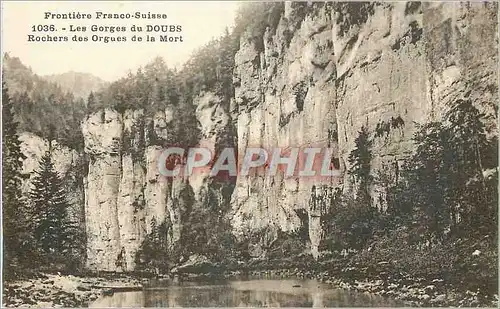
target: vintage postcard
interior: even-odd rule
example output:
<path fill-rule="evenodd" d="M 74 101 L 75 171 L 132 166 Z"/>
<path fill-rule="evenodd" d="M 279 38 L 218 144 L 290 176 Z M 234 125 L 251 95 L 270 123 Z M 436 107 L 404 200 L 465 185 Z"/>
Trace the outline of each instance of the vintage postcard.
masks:
<path fill-rule="evenodd" d="M 73 1 L 2 1 L 2 307 L 136 307 L 498 307 L 498 199 L 499 7 L 498 2 L 382 2 Z"/>

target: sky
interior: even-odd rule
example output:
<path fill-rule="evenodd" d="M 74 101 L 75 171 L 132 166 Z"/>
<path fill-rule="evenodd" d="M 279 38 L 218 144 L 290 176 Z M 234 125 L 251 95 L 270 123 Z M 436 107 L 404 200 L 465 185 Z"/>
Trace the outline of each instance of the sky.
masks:
<path fill-rule="evenodd" d="M 14 57 L 18 57 L 38 75 L 57 74 L 72 71 L 90 73 L 107 81 L 113 81 L 146 64 L 159 55 L 163 57 L 169 67 L 180 67 L 196 49 L 222 34 L 226 27 L 231 29 L 239 2 L 213 1 L 143 1 L 139 2 L 123 1 L 2 1 L 2 53 L 7 52 Z M 182 33 L 165 33 L 169 35 L 182 35 L 183 42 L 172 43 L 164 42 L 131 42 L 132 33 L 129 28 L 132 24 L 145 26 L 146 24 L 169 25 L 173 24 L 182 26 Z M 127 26 L 127 42 L 114 43 L 92 42 L 72 42 L 71 37 L 76 34 L 88 36 L 90 41 L 93 34 L 102 36 L 107 34 L 91 32 L 90 25 L 109 26 Z M 95 19 L 97 10 L 106 13 L 156 13 L 167 14 L 167 20 L 123 20 L 115 19 L 109 20 Z M 93 14 L 91 20 L 51 19 L 44 19 L 45 12 L 60 13 L 80 12 Z M 69 37 L 70 42 L 28 42 L 28 34 L 44 36 L 65 35 Z M 33 32 L 32 27 L 39 25 L 54 25 L 57 32 Z M 70 25 L 87 27 L 87 32 L 69 32 Z M 117 32 L 108 36 L 122 36 Z M 145 37 L 147 32 L 140 34 Z"/>

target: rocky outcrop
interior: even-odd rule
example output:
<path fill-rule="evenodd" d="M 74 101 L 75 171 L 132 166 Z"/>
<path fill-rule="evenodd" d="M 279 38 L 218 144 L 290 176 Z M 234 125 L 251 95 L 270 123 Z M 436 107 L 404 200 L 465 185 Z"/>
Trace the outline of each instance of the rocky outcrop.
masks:
<path fill-rule="evenodd" d="M 84 201 L 83 184 L 81 175 L 84 171 L 84 166 L 83 157 L 76 151 L 60 144 L 56 141 L 51 141 L 51 158 L 54 165 L 55 169 L 66 185 L 65 189 L 68 195 L 68 201 L 70 205 L 69 212 L 70 219 L 76 222 L 83 228 L 85 224 L 84 210 L 83 205 Z M 26 199 L 32 187 L 32 180 L 35 175 L 34 172 L 39 169 L 39 162 L 42 157 L 49 149 L 49 141 L 29 132 L 22 132 L 19 136 L 21 151 L 26 157 L 23 163 L 23 168 L 22 172 L 25 176 L 23 183 L 22 191 Z"/>
<path fill-rule="evenodd" d="M 276 26 L 268 27 L 261 35 L 249 30 L 242 34 L 234 65 L 234 97 L 228 102 L 213 90 L 205 89 L 192 98 L 201 132 L 200 145 L 215 154 L 223 147 L 237 146 L 240 156 L 247 147 L 261 147 L 269 151 L 279 147 L 284 151 L 292 147 L 327 147 L 333 150 L 332 164 L 341 171 L 341 176 L 327 178 L 287 177 L 280 172 L 274 176 L 259 173 L 254 177 L 241 176 L 220 182 L 201 174 L 183 178 L 166 179 L 158 172 L 157 161 L 163 146 L 155 138 L 168 139 L 174 111 L 170 109 L 148 113 L 141 109 L 119 112 L 108 109 L 89 115 L 81 126 L 85 141 L 84 155 L 55 145 L 54 159 L 58 170 L 65 174 L 83 156 L 87 163 L 83 184 L 86 228 L 88 241 L 87 265 L 90 270 L 134 270 L 136 253 L 154 225 L 165 221 L 168 225 L 168 238 L 171 245 L 179 241 L 186 226 L 185 207 L 181 194 L 185 188 L 192 189 L 195 199 L 191 211 L 215 203 L 222 214 L 230 220 L 235 234 L 241 238 L 259 235 L 261 249 L 274 242 L 279 231 L 292 232 L 307 224 L 311 252 L 317 256 L 323 234 L 321 219 L 335 190 L 352 191 L 348 158 L 360 129 L 365 125 L 373 141 L 372 175 L 383 172 L 397 177 L 400 162 L 413 151 L 411 139 L 417 124 L 440 119 L 446 108 L 460 98 L 470 98 L 480 110 L 491 116 L 488 126 L 496 135 L 498 70 L 497 3 L 483 3 L 305 3 L 287 2 Z M 36 161 L 47 147 L 46 142 L 35 137 L 23 135 L 26 174 L 32 171 Z M 371 190 L 374 204 L 384 208 L 384 192 L 375 186 Z M 84 204 L 80 189 L 80 197 L 75 193 L 75 204 Z M 257 255 L 266 253 L 262 250 L 255 250 Z"/>
<path fill-rule="evenodd" d="M 334 189 L 351 190 L 350 180 L 345 171 L 349 169 L 348 157 L 360 128 L 366 126 L 374 140 L 372 170 L 373 175 L 381 171 L 396 175 L 400 162 L 412 152 L 411 138 L 417 124 L 439 118 L 444 110 L 458 98 L 469 97 L 485 112 L 495 117 L 497 96 L 494 85 L 497 80 L 496 19 L 496 4 L 421 3 L 362 3 L 322 4 L 286 3 L 283 13 L 275 29 L 268 27 L 261 37 L 250 31 L 243 34 L 235 60 L 234 80 L 235 94 L 229 111 L 219 96 L 207 90 L 193 99 L 202 134 L 201 145 L 214 152 L 217 144 L 231 145 L 236 139 L 239 152 L 249 147 L 261 147 L 266 149 L 313 146 L 330 147 L 334 153 L 334 164 L 344 173 L 342 177 L 318 180 L 305 178 L 260 175 L 256 177 L 237 177 L 230 205 L 227 199 L 233 184 L 214 190 L 213 180 L 203 175 L 195 175 L 188 180 L 200 207 L 215 202 L 233 208 L 229 215 L 236 235 L 243 237 L 258 233 L 264 246 L 273 242 L 279 231 L 294 231 L 306 223 L 300 214 L 306 213 L 312 253 L 316 255 L 322 238 L 321 216 Z M 182 228 L 181 211 L 175 205 L 176 184 L 159 181 L 155 161 L 162 148 L 144 143 L 136 136 L 128 147 L 136 150 L 129 154 L 119 150 L 124 141 L 124 133 L 144 120 L 140 111 L 128 111 L 123 115 L 108 111 L 90 116 L 84 126 L 87 153 L 90 159 L 86 190 L 89 243 L 89 267 L 112 270 L 121 251 L 125 253 L 126 269 L 133 269 L 133 257 L 153 218 L 160 220 L 167 218 L 172 226 L 171 240 L 179 239 Z M 171 120 L 171 111 L 157 113 L 152 121 L 159 136 L 168 137 L 167 123 Z M 384 196 L 378 187 L 372 187 L 372 197 L 376 206 L 384 207 Z M 489 127 L 496 130 L 493 120 Z"/>
<path fill-rule="evenodd" d="M 146 145 L 147 130 L 143 123 L 154 120 L 154 130 L 159 135 L 165 134 L 165 126 L 169 112 L 154 115 L 154 119 L 145 117 L 143 110 L 128 110 L 121 114 L 113 110 L 105 110 L 91 115 L 84 121 L 82 128 L 85 140 L 85 153 L 88 157 L 89 166 L 85 184 L 85 207 L 87 222 L 87 265 L 89 269 L 115 271 L 134 270 L 136 262 L 136 254 L 147 234 L 151 232 L 153 225 L 168 221 L 171 227 L 169 236 L 172 242 L 179 238 L 180 218 L 175 197 L 182 182 L 170 182 L 162 178 L 157 167 L 157 160 L 162 149 L 160 146 Z"/>
<path fill-rule="evenodd" d="M 412 151 L 411 139 L 417 123 L 438 119 L 447 106 L 459 98 L 469 97 L 484 111 L 493 116 L 490 126 L 495 130 L 497 91 L 494 85 L 497 80 L 497 5 L 493 3 L 410 3 L 346 3 L 322 4 L 286 3 L 284 12 L 276 29 L 268 28 L 262 38 L 254 38 L 249 31 L 241 39 L 241 46 L 235 59 L 236 117 L 239 150 L 253 145 L 267 149 L 280 146 L 293 147 L 321 142 L 335 149 L 335 156 L 342 171 L 349 170 L 348 155 L 354 147 L 354 141 L 361 127 L 365 126 L 374 138 L 372 174 L 385 170 L 389 173 L 397 173 L 398 163 Z M 343 177 L 331 179 L 331 183 L 318 184 L 302 179 L 263 176 L 251 179 L 239 177 L 233 197 L 235 231 L 243 234 L 252 229 L 283 230 L 296 230 L 301 224 L 296 210 L 305 209 L 309 215 L 309 234 L 312 252 L 316 253 L 321 237 L 320 219 L 321 211 L 311 208 L 310 197 L 316 195 L 318 185 L 331 188 L 343 184 L 343 190 L 350 190 L 350 179 L 345 173 Z M 383 193 L 374 187 L 371 192 L 375 203 L 383 208 Z"/>
<path fill-rule="evenodd" d="M 190 177 L 181 177 L 167 178 L 159 173 L 158 160 L 164 147 L 154 141 L 156 136 L 167 140 L 169 124 L 172 120 L 172 110 L 168 109 L 146 116 L 143 110 L 127 110 L 122 114 L 108 109 L 91 115 L 83 122 L 82 129 L 85 140 L 85 153 L 88 158 L 88 172 L 85 182 L 85 211 L 87 234 L 87 268 L 95 270 L 122 271 L 134 271 L 136 264 L 136 255 L 146 236 L 151 233 L 153 227 L 165 222 L 168 226 L 167 239 L 172 246 L 180 240 L 187 208 L 204 206 L 209 195 L 222 205 L 228 205 L 222 188 L 213 189 L 208 174 L 194 174 Z M 202 140 L 199 145 L 214 150 L 230 122 L 228 116 L 221 107 L 221 99 L 212 93 L 199 94 L 195 101 L 197 116 L 201 123 Z M 181 192 L 188 186 L 192 189 L 197 205 L 186 205 Z"/>
<path fill-rule="evenodd" d="M 335 106 L 335 65 L 331 48 L 332 38 L 330 17 L 324 11 L 313 19 L 309 17 L 302 21 L 292 3 L 288 3 L 274 35 L 269 27 L 263 37 L 265 51 L 258 50 L 253 38 L 244 36 L 241 40 L 241 46 L 235 59 L 236 102 L 238 106 L 237 118 L 238 148 L 242 150 L 248 147 L 261 147 L 265 149 L 315 146 L 330 147 L 337 150 L 337 142 L 333 137 L 337 129 L 337 118 Z M 235 212 L 233 223 L 237 233 L 245 234 L 247 230 L 269 229 L 273 234 L 278 229 L 285 231 L 297 230 L 302 224 L 296 210 L 307 209 L 313 185 L 319 185 L 312 179 L 293 177 L 286 178 L 281 173 L 273 177 L 239 178 L 233 196 L 233 205 Z M 311 240 L 314 244 L 320 239 L 318 221 L 315 213 L 311 210 L 309 224 Z M 332 185 L 340 183 L 342 179 L 331 179 L 325 184 Z M 333 155 L 338 157 L 337 151 Z"/>

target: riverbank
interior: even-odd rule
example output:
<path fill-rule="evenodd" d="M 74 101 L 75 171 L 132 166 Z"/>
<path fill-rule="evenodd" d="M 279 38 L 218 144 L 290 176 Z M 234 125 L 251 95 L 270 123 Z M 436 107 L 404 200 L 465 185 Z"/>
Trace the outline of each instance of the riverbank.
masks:
<path fill-rule="evenodd" d="M 32 307 L 36 308 L 59 307 L 85 307 L 89 303 L 96 299 L 108 291 L 110 287 L 138 287 L 141 283 L 141 279 L 119 274 L 115 274 L 115 279 L 110 274 L 106 276 L 82 276 L 51 274 L 40 274 L 34 278 L 16 281 L 4 282 L 3 286 L 4 290 L 2 307 Z"/>
<path fill-rule="evenodd" d="M 496 279 L 496 271 L 488 272 L 484 265 L 491 265 L 484 263 L 469 263 L 471 267 L 448 271 L 443 267 L 437 272 L 438 266 L 423 266 L 410 272 L 403 269 L 400 261 L 389 259 L 378 261 L 371 258 L 366 260 L 359 258 L 360 254 L 359 251 L 351 256 L 331 256 L 313 260 L 310 255 L 304 254 L 288 258 L 282 258 L 278 260 L 254 260 L 245 265 L 245 270 L 234 269 L 227 272 L 226 277 L 245 275 L 252 277 L 260 275 L 287 278 L 292 277 L 314 279 L 326 283 L 338 288 L 388 297 L 402 301 L 409 306 L 435 307 L 440 306 L 467 307 L 498 307 L 498 285 Z M 423 259 L 415 253 L 413 259 Z"/>
<path fill-rule="evenodd" d="M 277 269 L 279 270 L 251 271 L 247 272 L 233 271 L 224 275 L 226 279 L 237 278 L 241 278 L 241 276 L 247 276 L 253 278 L 289 278 L 314 279 L 320 282 L 332 285 L 332 288 L 338 288 L 346 290 L 377 295 L 404 302 L 406 306 L 420 307 L 498 307 L 498 295 L 494 295 L 492 299 L 482 297 L 480 292 L 476 291 L 465 291 L 443 284 L 443 279 L 405 278 L 385 281 L 380 279 L 376 280 L 372 279 L 360 280 L 356 279 L 352 280 L 332 276 L 328 271 L 318 272 L 306 270 L 292 269 Z"/>
<path fill-rule="evenodd" d="M 394 277 L 382 279 L 366 278 L 360 278 L 367 269 L 356 269 L 352 267 L 344 267 L 341 274 L 335 271 L 335 276 L 331 270 L 323 270 L 308 268 L 279 268 L 262 270 L 256 269 L 259 261 L 254 261 L 252 269 L 236 270 L 229 270 L 213 273 L 183 273 L 180 280 L 219 279 L 263 278 L 270 279 L 283 278 L 314 279 L 330 285 L 335 288 L 377 295 L 404 302 L 407 306 L 428 307 L 448 306 L 459 307 L 498 307 L 498 294 L 487 298 L 479 291 L 464 290 L 445 284 L 442 279 L 434 278 L 415 278 L 402 274 L 398 278 Z M 108 274 L 104 276 L 83 276 L 48 274 L 40 274 L 37 278 L 4 283 L 4 307 L 84 307 L 99 297 L 110 292 L 110 287 L 117 287 L 133 289 L 148 284 L 148 279 L 124 274 Z M 382 278 L 385 274 L 379 274 L 378 278 Z"/>

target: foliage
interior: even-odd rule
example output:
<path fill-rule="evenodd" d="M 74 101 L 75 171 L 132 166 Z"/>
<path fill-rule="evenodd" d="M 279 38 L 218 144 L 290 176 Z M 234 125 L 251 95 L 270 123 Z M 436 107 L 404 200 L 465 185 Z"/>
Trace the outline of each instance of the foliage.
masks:
<path fill-rule="evenodd" d="M 193 255 L 203 256 L 214 262 L 225 262 L 236 257 L 235 240 L 228 222 L 224 216 L 226 210 L 220 209 L 219 200 L 209 196 L 217 194 L 209 192 L 217 191 L 216 186 L 212 187 L 201 203 L 196 203 L 192 189 L 188 184 L 180 185 L 178 197 L 174 199 L 175 206 L 180 210 L 182 223 L 180 238 L 174 243 L 169 240 L 171 235 L 171 224 L 168 220 L 158 225 L 153 218 L 151 231 L 146 238 L 136 256 L 139 270 L 153 271 L 159 273 L 164 273 L 181 262 L 187 260 Z"/>
<path fill-rule="evenodd" d="M 267 253 L 266 258 L 272 260 L 281 260 L 292 257 L 296 257 L 307 252 L 307 239 L 302 238 L 300 231 L 294 232 L 286 232 L 278 231 L 278 234 L 276 240 L 272 242 L 271 246 L 267 249 Z"/>
<path fill-rule="evenodd" d="M 25 201 L 22 196 L 21 190 L 22 182 L 22 162 L 26 158 L 21 151 L 17 131 L 18 123 L 14 120 L 13 107 L 13 103 L 10 99 L 6 85 L 3 82 L 2 89 L 2 145 L 3 149 L 2 160 L 2 188 L 3 192 L 2 197 L 3 221 L 4 267 L 7 277 L 12 267 L 23 260 L 22 257 L 28 255 L 26 251 L 29 250 L 29 235 L 26 229 L 25 206 Z"/>
<path fill-rule="evenodd" d="M 201 208 L 190 213 L 188 221 L 189 226 L 184 231 L 181 242 L 184 256 L 189 256 L 193 254 L 200 254 L 207 257 L 212 261 L 217 262 L 223 261 L 234 256 L 234 248 L 235 240 L 228 222 L 213 213 L 209 209 Z"/>
<path fill-rule="evenodd" d="M 185 211 L 184 216 L 186 224 L 182 232 L 180 244 L 183 249 L 181 254 L 187 257 L 194 254 L 199 254 L 205 256 L 214 262 L 220 262 L 226 259 L 230 259 L 236 255 L 235 246 L 236 241 L 234 236 L 231 231 L 230 223 L 225 216 L 230 207 L 229 202 L 230 192 L 224 183 L 213 183 L 209 186 L 207 186 L 200 201 L 196 203 L 192 192 L 188 187 L 182 192 L 184 200 L 191 201 L 193 207 Z"/>
<path fill-rule="evenodd" d="M 297 109 L 300 113 L 303 110 L 305 97 L 306 99 L 308 89 L 305 84 L 304 81 L 302 81 L 296 85 L 293 90 L 293 93 L 295 97 L 295 101 Z"/>
<path fill-rule="evenodd" d="M 385 185 L 388 189 L 388 213 L 395 219 L 406 218 L 402 222 L 418 221 L 425 229 L 425 234 L 431 238 L 441 239 L 450 231 L 454 234 L 472 234 L 486 235 L 491 233 L 496 225 L 497 190 L 494 184 L 499 176 L 496 170 L 498 163 L 495 155 L 497 151 L 497 138 L 487 139 L 485 129 L 481 119 L 485 116 L 480 114 L 470 101 L 459 100 L 447 113 L 444 122 L 432 122 L 421 126 L 414 136 L 416 150 L 414 154 L 407 162 L 402 172 L 404 181 Z M 486 171 L 492 172 L 488 177 L 483 176 Z"/>
<path fill-rule="evenodd" d="M 71 221 L 68 211 L 69 206 L 63 180 L 55 170 L 51 157 L 50 150 L 41 157 L 39 169 L 35 171 L 35 175 L 32 181 L 32 188 L 29 194 L 31 206 L 29 226 L 35 241 L 35 248 L 43 259 L 48 263 L 62 263 L 69 266 L 81 257 L 82 243 L 82 236 L 76 223 Z"/>
<path fill-rule="evenodd" d="M 138 70 L 135 74 L 130 73 L 125 77 L 113 83 L 106 89 L 97 93 L 91 93 L 87 100 L 87 113 L 93 113 L 106 108 L 113 109 L 123 114 L 127 110 L 143 109 L 146 117 L 132 131 L 127 133 L 123 151 L 127 153 L 134 153 L 137 157 L 141 155 L 138 148 L 143 148 L 146 141 L 153 145 L 180 145 L 186 148 L 196 144 L 200 137 L 199 125 L 196 116 L 191 94 L 186 92 L 179 73 L 168 68 L 163 59 L 159 57 Z M 173 112 L 172 121 L 168 124 L 169 140 L 164 140 L 155 135 L 152 119 L 156 113 L 165 111 L 167 109 Z M 134 146 L 134 139 L 139 144 Z"/>
<path fill-rule="evenodd" d="M 355 141 L 355 147 L 351 152 L 349 156 L 349 162 L 351 166 L 349 173 L 358 184 L 358 189 L 357 198 L 360 203 L 370 206 L 371 202 L 369 188 L 372 178 L 370 174 L 371 170 L 371 165 L 372 153 L 370 148 L 372 143 L 370 139 L 368 131 L 366 127 L 362 126 Z"/>
<path fill-rule="evenodd" d="M 9 88 L 9 94 L 12 99 L 15 117 L 19 124 L 17 129 L 21 132 L 24 131 L 31 132 L 47 139 L 55 139 L 61 144 L 77 150 L 83 149 L 83 136 L 80 129 L 80 123 L 85 115 L 85 104 L 84 100 L 75 97 L 71 94 L 62 90 L 57 84 L 47 81 L 33 73 L 32 71 L 24 66 L 19 59 L 5 54 L 4 61 L 6 70 L 4 76 Z"/>
<path fill-rule="evenodd" d="M 390 177 L 379 177 L 378 184 L 386 188 L 387 194 L 387 211 L 381 215 L 381 222 L 384 227 L 352 261 L 357 265 L 387 265 L 388 270 L 378 270 L 382 272 L 408 274 L 413 277 L 442 278 L 445 284 L 452 284 L 464 290 L 477 291 L 482 298 L 497 292 L 497 272 L 498 258 L 497 247 L 498 231 L 497 226 L 498 206 L 497 136 L 488 138 L 483 124 L 484 116 L 467 100 L 459 100 L 446 112 L 443 122 L 431 122 L 420 126 L 414 136 L 416 147 L 414 154 L 404 163 L 397 181 Z"/>
<path fill-rule="evenodd" d="M 331 3 L 331 8 L 339 17 L 336 22 L 337 23 L 340 35 L 343 36 L 347 34 L 347 32 L 355 26 L 360 26 L 368 21 L 369 17 L 374 14 L 374 9 L 376 4 L 372 2 L 335 2 Z"/>
<path fill-rule="evenodd" d="M 343 197 L 340 202 L 332 205 L 331 214 L 327 228 L 329 234 L 326 241 L 328 243 L 327 248 L 331 250 L 338 250 L 350 248 L 355 249 L 362 249 L 371 241 L 381 226 L 381 215 L 377 209 L 366 204 L 361 203 L 357 200 L 347 197 Z"/>
<path fill-rule="evenodd" d="M 177 105 L 178 101 L 178 95 L 175 80 L 175 72 L 169 69 L 164 61 L 162 57 L 158 57 L 143 67 L 139 68 L 135 74 L 131 73 L 124 77 L 110 84 L 108 88 L 96 93 L 91 93 L 88 98 L 87 113 L 93 113 L 104 108 L 110 108 L 122 113 L 129 109 L 145 109 L 147 115 L 151 115 L 160 110 L 171 105 Z"/>
<path fill-rule="evenodd" d="M 390 256 L 393 270 L 425 276 L 460 276 L 460 271 L 473 278 L 475 264 L 491 266 L 497 255 L 492 249 L 497 240 L 498 186 L 498 160 L 497 137 L 488 137 L 482 121 L 484 117 L 468 100 L 457 100 L 442 121 L 430 122 L 420 126 L 414 136 L 415 152 L 393 176 L 379 174 L 376 180 L 372 174 L 372 142 L 367 127 L 362 126 L 356 138 L 354 150 L 349 154 L 350 174 L 356 187 L 356 195 L 337 196 L 332 202 L 330 212 L 322 217 L 331 250 L 353 248 L 361 252 L 353 261 L 368 264 L 383 262 Z M 159 58 L 110 85 L 107 89 L 89 94 L 86 103 L 66 93 L 54 84 L 44 81 L 15 61 L 11 64 L 10 78 L 21 85 L 10 100 L 7 88 L 3 88 L 4 206 L 4 235 L 7 261 L 27 252 L 22 249 L 34 236 L 39 254 L 45 261 L 62 260 L 77 253 L 78 231 L 68 217 L 68 205 L 61 178 L 55 171 L 49 153 L 43 157 L 30 196 L 33 209 L 32 236 L 24 235 L 23 201 L 20 194 L 22 159 L 16 130 L 27 130 L 77 149 L 83 149 L 80 122 L 88 114 L 111 108 L 123 114 L 128 110 L 143 109 L 146 117 L 123 136 L 123 152 L 142 158 L 145 145 L 179 145 L 186 148 L 197 144 L 201 137 L 195 103 L 196 97 L 209 90 L 222 98 L 222 106 L 228 113 L 234 93 L 233 76 L 234 58 L 242 36 L 253 42 L 260 53 L 264 50 L 264 35 L 266 31 L 274 33 L 284 12 L 284 3 L 259 3 L 243 4 L 237 15 L 235 29 L 197 50 L 180 71 L 172 70 Z M 180 261 L 192 255 L 202 255 L 217 263 L 230 258 L 249 258 L 249 244 L 267 241 L 268 230 L 258 230 L 239 243 L 231 233 L 228 218 L 228 198 L 233 186 L 208 182 L 204 200 L 196 202 L 190 184 L 184 185 L 172 200 L 173 206 L 181 210 L 181 238 L 177 244 L 171 244 L 171 222 L 151 222 L 151 231 L 138 252 L 137 263 L 141 269 L 164 272 Z M 337 25 L 341 36 L 369 20 L 376 4 L 364 2 L 346 3 L 325 4 L 338 13 Z M 295 233 L 278 233 L 277 237 L 263 245 L 272 259 L 301 254 L 306 250 L 307 232 L 305 228 Z M 166 141 L 156 135 L 151 117 L 167 109 L 174 114 L 168 126 L 169 137 Z M 380 137 L 406 125 L 400 116 L 377 124 L 374 138 Z M 371 187 L 375 184 L 385 189 L 387 209 L 383 211 L 373 208 Z M 293 3 L 295 20 L 287 20 L 288 26 L 296 29 L 312 6 L 304 3 Z M 229 127 L 225 135 L 218 135 L 217 148 L 234 145 L 234 127 Z M 305 85 L 299 84 L 294 91 L 298 110 L 302 110 L 306 93 Z M 417 23 L 411 23 L 411 38 L 417 38 L 421 33 Z M 486 253 L 471 259 L 471 248 Z M 478 277 L 491 282 L 491 275 L 479 273 Z M 409 12 L 419 11 L 419 6 L 406 6 Z M 466 284 L 480 286 L 475 279 Z"/>
<path fill-rule="evenodd" d="M 146 131 L 144 118 L 140 117 L 136 122 L 132 124 L 131 128 L 124 128 L 123 131 L 121 147 L 122 147 L 122 154 L 130 154 L 134 160 L 135 159 L 140 162 L 145 160 L 144 155 L 144 151 L 146 147 Z"/>
<path fill-rule="evenodd" d="M 239 38 L 245 30 L 250 40 L 254 42 L 258 52 L 262 52 L 264 49 L 264 32 L 269 28 L 272 34 L 274 34 L 281 17 L 284 11 L 284 3 L 276 2 L 249 2 L 247 3 L 242 3 L 237 13 L 235 21 L 236 26 L 235 27 L 234 34 Z"/>
<path fill-rule="evenodd" d="M 387 137 L 392 129 L 396 129 L 404 127 L 405 124 L 403 119 L 399 116 L 395 118 L 393 117 L 388 121 L 382 121 L 378 123 L 377 124 L 375 132 L 375 138 L 380 137 L 381 137 L 385 134 Z"/>
<path fill-rule="evenodd" d="M 366 267 L 370 270 L 375 279 L 380 279 L 382 274 L 386 275 L 385 279 L 390 276 L 394 278 L 416 279 L 427 280 L 428 284 L 440 284 L 432 281 L 435 279 L 442 280 L 444 285 L 452 285 L 462 291 L 477 291 L 484 297 L 490 297 L 497 292 L 498 255 L 497 244 L 486 238 L 465 237 L 458 239 L 451 239 L 438 245 L 431 245 L 423 243 L 414 235 L 419 231 L 413 228 L 400 227 L 387 234 L 374 239 L 369 246 L 350 258 L 350 264 L 360 268 Z M 365 274 L 364 279 L 368 279 L 369 274 Z"/>
<path fill-rule="evenodd" d="M 149 233 L 136 254 L 136 262 L 138 270 L 148 271 L 158 273 L 165 273 L 170 270 L 171 266 L 175 261 L 172 257 L 173 253 L 169 246 L 168 239 L 170 225 L 168 219 L 158 225 L 156 218 L 153 218 L 151 222 L 151 233 Z"/>
<path fill-rule="evenodd" d="M 349 173 L 360 182 L 368 180 L 385 192 L 383 199 L 388 208 L 378 210 L 350 194 L 344 194 L 333 199 L 330 210 L 322 219 L 327 232 L 324 248 L 334 252 L 342 249 L 357 248 L 357 253 L 347 258 L 347 263 L 355 269 L 362 270 L 363 279 L 391 279 L 439 278 L 446 285 L 451 284 L 464 291 L 477 291 L 479 297 L 488 298 L 497 291 L 497 275 L 498 255 L 497 249 L 498 183 L 497 137 L 487 135 L 483 122 L 485 118 L 469 100 L 457 100 L 449 109 L 441 122 L 430 122 L 418 127 L 413 139 L 416 147 L 412 155 L 394 170 L 383 171 L 371 179 L 369 172 L 370 150 L 365 145 L 370 145 L 368 133 L 362 129 L 356 141 L 356 146 L 349 158 L 353 168 Z"/>

